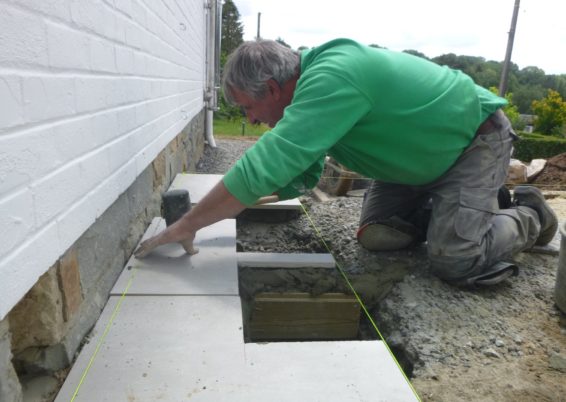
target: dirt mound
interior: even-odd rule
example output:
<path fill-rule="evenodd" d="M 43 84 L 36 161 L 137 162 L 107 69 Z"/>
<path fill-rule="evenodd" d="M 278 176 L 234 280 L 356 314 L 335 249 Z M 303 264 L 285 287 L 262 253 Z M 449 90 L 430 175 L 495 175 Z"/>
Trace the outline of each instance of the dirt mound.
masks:
<path fill-rule="evenodd" d="M 566 153 L 562 153 L 551 158 L 547 160 L 546 166 L 539 175 L 537 175 L 533 181 L 534 184 L 541 185 L 566 186 Z M 555 188 L 559 190 L 564 188 Z"/>

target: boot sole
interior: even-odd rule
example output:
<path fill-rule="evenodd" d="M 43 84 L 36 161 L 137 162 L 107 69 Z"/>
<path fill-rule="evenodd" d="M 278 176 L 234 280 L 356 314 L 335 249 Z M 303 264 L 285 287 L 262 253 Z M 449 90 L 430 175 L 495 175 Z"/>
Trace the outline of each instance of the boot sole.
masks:
<path fill-rule="evenodd" d="M 543 194 L 538 189 L 531 187 L 523 186 L 519 186 L 515 188 L 514 194 L 521 194 L 527 196 L 536 197 L 540 201 L 541 201 L 540 205 L 544 208 L 544 213 L 548 214 L 552 217 L 552 221 L 549 227 L 542 230 L 542 226 L 543 222 L 541 222 L 541 231 L 535 243 L 537 245 L 545 245 L 549 243 L 554 237 L 557 231 L 558 227 L 558 219 L 556 215 L 552 209 L 547 203 L 545 199 Z M 523 205 L 528 207 L 528 205 Z"/>

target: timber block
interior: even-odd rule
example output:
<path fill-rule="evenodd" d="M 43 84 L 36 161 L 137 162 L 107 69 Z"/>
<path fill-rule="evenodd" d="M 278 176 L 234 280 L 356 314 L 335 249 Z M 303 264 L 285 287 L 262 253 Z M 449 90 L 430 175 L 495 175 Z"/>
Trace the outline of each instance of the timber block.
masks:
<path fill-rule="evenodd" d="M 352 339 L 357 338 L 360 316 L 360 304 L 354 296 L 337 293 L 328 293 L 318 296 L 313 296 L 307 293 L 262 293 L 255 296 L 251 310 L 251 314 L 249 326 L 249 338 L 253 341 L 278 340 L 333 340 Z"/>

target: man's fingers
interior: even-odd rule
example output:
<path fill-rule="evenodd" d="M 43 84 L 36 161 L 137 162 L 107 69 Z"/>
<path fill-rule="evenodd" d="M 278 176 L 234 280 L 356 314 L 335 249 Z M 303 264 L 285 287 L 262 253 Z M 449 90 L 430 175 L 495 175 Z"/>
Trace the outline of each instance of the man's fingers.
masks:
<path fill-rule="evenodd" d="M 199 249 L 194 247 L 193 245 L 193 241 L 191 240 L 184 240 L 186 241 L 182 241 L 181 244 L 187 253 L 187 254 L 192 255 L 193 255 L 199 252 Z"/>
<path fill-rule="evenodd" d="M 137 258 L 143 258 L 152 250 L 143 243 L 134 251 L 134 256 Z"/>
<path fill-rule="evenodd" d="M 146 257 L 154 249 L 160 244 L 158 236 L 143 241 L 138 248 L 134 253 L 135 257 L 140 259 Z M 179 242 L 187 253 L 191 255 L 197 254 L 199 250 L 193 246 L 193 240 L 194 236 L 191 237 L 193 238 L 184 240 Z"/>
<path fill-rule="evenodd" d="M 155 241 L 154 243 L 153 239 L 149 239 L 141 243 L 137 250 L 133 251 L 136 258 L 143 258 L 149 254 L 156 246 Z"/>
<path fill-rule="evenodd" d="M 142 244 L 134 251 L 134 256 L 137 258 L 143 258 L 151 251 Z"/>

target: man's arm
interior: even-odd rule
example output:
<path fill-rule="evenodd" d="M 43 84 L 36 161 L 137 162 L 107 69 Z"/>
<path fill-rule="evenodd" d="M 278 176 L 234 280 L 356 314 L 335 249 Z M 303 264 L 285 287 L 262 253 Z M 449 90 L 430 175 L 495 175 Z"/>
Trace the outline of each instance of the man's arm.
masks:
<path fill-rule="evenodd" d="M 221 220 L 234 217 L 247 207 L 236 199 L 226 188 L 221 180 L 204 198 L 179 220 L 157 235 L 143 242 L 138 249 L 134 253 L 137 258 L 143 258 L 155 248 L 161 245 L 169 243 L 177 242 L 181 244 L 187 253 L 194 254 L 199 251 L 193 248 L 193 243 L 196 232 L 202 228 L 208 226 Z"/>

